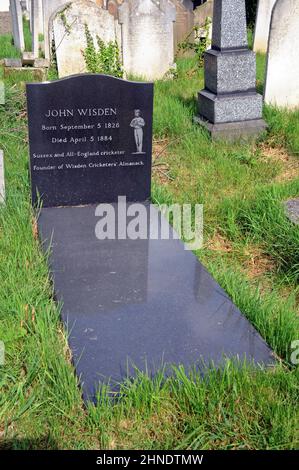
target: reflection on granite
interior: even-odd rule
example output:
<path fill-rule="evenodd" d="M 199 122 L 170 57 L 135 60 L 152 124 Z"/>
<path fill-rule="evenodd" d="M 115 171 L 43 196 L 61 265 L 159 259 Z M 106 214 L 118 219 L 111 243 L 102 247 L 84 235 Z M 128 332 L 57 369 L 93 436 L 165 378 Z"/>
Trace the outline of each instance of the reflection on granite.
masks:
<path fill-rule="evenodd" d="M 52 249 L 50 263 L 57 300 L 63 302 L 62 317 L 70 332 L 69 341 L 77 373 L 80 377 L 85 399 L 93 399 L 99 382 L 105 383 L 109 380 L 116 390 L 117 384 L 128 375 L 133 375 L 133 365 L 143 371 L 146 365 L 151 374 L 164 364 L 183 364 L 187 369 L 204 361 L 220 364 L 224 356 L 244 358 L 266 365 L 274 364 L 273 352 L 193 254 L 185 250 L 181 240 L 98 240 L 95 235 L 95 206 L 78 207 L 46 208 L 41 211 L 39 222 L 40 236 L 46 249 L 52 237 Z M 149 214 L 149 204 L 145 204 Z"/>

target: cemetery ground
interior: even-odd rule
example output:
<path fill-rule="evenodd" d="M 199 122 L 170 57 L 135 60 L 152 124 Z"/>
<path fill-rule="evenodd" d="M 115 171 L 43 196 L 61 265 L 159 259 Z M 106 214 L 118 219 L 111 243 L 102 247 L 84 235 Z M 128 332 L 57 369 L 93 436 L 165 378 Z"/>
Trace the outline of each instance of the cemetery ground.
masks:
<path fill-rule="evenodd" d="M 181 368 L 176 369 L 172 378 L 163 380 L 163 370 L 153 380 L 141 373 L 133 383 L 124 382 L 119 398 L 113 402 L 108 399 L 107 390 L 100 390 L 98 404 L 84 407 L 74 373 L 65 333 L 60 322 L 59 309 L 55 304 L 46 261 L 39 246 L 37 229 L 30 203 L 27 124 L 24 82 L 30 80 L 29 74 L 11 76 L 5 80 L 6 104 L 0 107 L 0 146 L 5 154 L 7 205 L 0 208 L 0 338 L 6 344 L 6 363 L 0 369 L 0 448 L 34 449 L 290 449 L 298 447 L 298 370 L 291 361 L 292 342 L 299 339 L 298 327 L 299 227 L 288 220 L 281 202 L 299 195 L 299 111 L 289 113 L 266 107 L 263 114 L 270 128 L 255 144 L 212 142 L 204 131 L 191 122 L 196 110 L 196 94 L 203 86 L 203 71 L 197 69 L 194 59 L 179 59 L 177 78 L 155 83 L 153 190 L 152 198 L 155 203 L 204 203 L 204 248 L 195 253 L 276 353 L 278 360 L 277 365 L 268 371 L 227 363 L 223 371 L 209 370 L 204 379 L 195 372 L 189 379 Z M 259 55 L 258 60 L 258 89 L 262 92 L 266 57 Z M 15 55 L 6 37 L 0 39 L 0 50 L 4 57 Z"/>

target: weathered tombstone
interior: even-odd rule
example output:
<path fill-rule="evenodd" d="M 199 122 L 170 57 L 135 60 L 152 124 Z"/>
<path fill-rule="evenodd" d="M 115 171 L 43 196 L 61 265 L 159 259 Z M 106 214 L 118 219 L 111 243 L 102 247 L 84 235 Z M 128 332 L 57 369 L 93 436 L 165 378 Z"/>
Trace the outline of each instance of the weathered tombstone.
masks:
<path fill-rule="evenodd" d="M 4 167 L 4 161 L 3 152 L 0 148 L 0 204 L 3 204 L 5 201 L 5 184 Z"/>
<path fill-rule="evenodd" d="M 222 138 L 227 139 L 244 138 L 257 135 L 267 127 L 262 118 L 262 96 L 256 93 L 256 69 L 255 54 L 248 49 L 246 21 L 245 0 L 214 0 L 212 48 L 205 53 L 205 89 L 200 92 L 198 97 L 199 107 L 199 117 L 194 119 L 206 128 L 213 138 Z"/>
<path fill-rule="evenodd" d="M 299 107 L 299 63 L 298 59 L 299 41 L 299 2 L 296 0 L 277 0 L 273 10 L 270 30 L 268 51 L 266 76 L 264 97 L 267 104 L 294 109 Z"/>
<path fill-rule="evenodd" d="M 12 19 L 13 38 L 15 47 L 22 51 L 25 49 L 24 37 L 23 26 L 23 17 L 22 10 L 20 2 L 20 0 L 10 0 L 10 11 Z"/>
<path fill-rule="evenodd" d="M 39 38 L 42 33 L 43 35 L 43 23 L 42 19 L 43 15 L 42 8 L 42 4 L 41 0 L 31 0 L 31 9 L 32 15 L 31 19 L 32 29 L 32 50 L 34 55 L 34 59 L 39 57 Z"/>
<path fill-rule="evenodd" d="M 51 247 L 49 260 L 53 278 L 56 300 L 62 304 L 62 319 L 69 332 L 69 342 L 76 370 L 81 381 L 85 400 L 95 399 L 99 384 L 108 382 L 116 390 L 123 378 L 134 376 L 136 367 L 153 375 L 162 364 L 170 374 L 169 364 L 183 365 L 188 370 L 201 364 L 201 359 L 220 365 L 225 356 L 251 360 L 267 365 L 274 363 L 271 350 L 191 252 L 185 251 L 183 243 L 173 236 L 166 240 L 150 236 L 156 228 L 161 233 L 162 221 L 156 208 L 149 203 L 150 187 L 153 99 L 153 84 L 130 82 L 106 76 L 85 74 L 50 83 L 27 84 L 31 178 L 33 203 L 37 203 L 37 192 L 43 204 L 38 221 L 39 234 L 45 250 Z M 136 214 L 141 209 L 147 223 L 143 237 L 129 238 L 127 234 Z M 98 223 L 102 224 L 105 213 L 115 217 L 115 237 L 97 238 Z M 126 196 L 128 201 L 139 201 L 132 205 L 117 196 Z"/>
<path fill-rule="evenodd" d="M 22 67 L 22 60 L 19 58 L 8 58 L 4 59 L 4 67 L 11 68 L 18 68 Z"/>
<path fill-rule="evenodd" d="M 95 44 L 97 35 L 105 42 L 116 41 L 118 37 L 119 26 L 114 17 L 106 10 L 98 7 L 95 3 L 88 0 L 76 0 L 60 10 L 56 11 L 50 20 L 53 25 L 53 33 L 56 55 L 56 59 L 59 77 L 62 77 L 74 74 L 86 72 L 86 66 L 83 54 L 84 49 L 87 47 L 85 27 L 87 26 Z"/>
<path fill-rule="evenodd" d="M 11 16 L 9 12 L 9 0 L 4 0 L 0 2 L 0 35 L 3 35 L 8 34 L 12 32 L 12 27 Z"/>
<path fill-rule="evenodd" d="M 67 0 L 43 0 L 43 14 L 44 24 L 43 22 L 44 38 L 45 58 L 49 60 L 50 58 L 50 51 L 51 47 L 49 27 L 49 22 L 52 15 L 58 8 L 69 3 Z"/>
<path fill-rule="evenodd" d="M 161 78 L 173 67 L 174 57 L 174 39 L 173 35 L 176 13 L 174 5 L 168 0 L 144 0 L 141 2 L 138 0 L 125 0 L 123 4 L 119 7 L 118 15 L 122 30 L 122 43 L 123 63 L 125 72 L 129 75 L 151 79 L 157 79 Z"/>
<path fill-rule="evenodd" d="M 258 2 L 256 20 L 254 33 L 254 37 L 253 50 L 258 53 L 265 53 L 267 52 L 269 33 L 272 10 L 276 0 L 259 0 Z"/>
<path fill-rule="evenodd" d="M 12 33 L 12 22 L 10 13 L 5 11 L 4 12 L 0 11 L 0 35 L 4 35 Z"/>
<path fill-rule="evenodd" d="M 192 41 L 194 39 L 193 28 L 194 24 L 193 3 L 191 0 L 172 0 L 172 1 L 176 8 L 176 19 L 174 29 L 174 43 L 175 53 L 179 52 L 178 46 L 187 39 L 188 41 Z"/>
<path fill-rule="evenodd" d="M 49 28 L 49 23 L 51 18 L 55 11 L 56 11 L 61 7 L 65 6 L 66 8 L 70 4 L 72 0 L 43 0 L 43 20 L 44 40 L 45 58 L 49 60 L 51 55 L 51 46 L 52 34 Z M 98 6 L 104 8 L 106 0 L 90 0 Z"/>
<path fill-rule="evenodd" d="M 197 25 L 201 27 L 205 24 L 208 18 L 212 18 L 213 14 L 213 0 L 209 0 L 204 3 L 196 8 L 194 11 L 194 21 L 195 25 Z"/>

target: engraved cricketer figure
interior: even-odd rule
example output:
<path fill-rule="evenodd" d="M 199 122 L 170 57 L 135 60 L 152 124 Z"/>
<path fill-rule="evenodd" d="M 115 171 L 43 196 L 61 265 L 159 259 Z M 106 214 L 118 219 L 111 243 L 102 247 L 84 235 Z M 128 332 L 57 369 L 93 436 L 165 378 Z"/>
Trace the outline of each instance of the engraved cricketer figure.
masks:
<path fill-rule="evenodd" d="M 142 151 L 143 145 L 143 127 L 145 126 L 145 122 L 143 118 L 141 116 L 141 111 L 137 108 L 134 112 L 135 116 L 133 120 L 131 121 L 130 126 L 134 128 L 134 133 L 137 150 L 136 154 L 145 153 Z"/>

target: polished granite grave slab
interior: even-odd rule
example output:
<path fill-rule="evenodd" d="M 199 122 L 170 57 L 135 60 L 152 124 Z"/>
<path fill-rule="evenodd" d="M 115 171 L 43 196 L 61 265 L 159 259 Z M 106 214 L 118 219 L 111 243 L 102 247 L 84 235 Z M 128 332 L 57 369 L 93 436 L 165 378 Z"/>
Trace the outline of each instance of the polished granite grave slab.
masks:
<path fill-rule="evenodd" d="M 45 208 L 41 210 L 38 224 L 40 236 L 45 251 L 51 242 L 50 266 L 57 300 L 62 302 L 62 319 L 70 333 L 69 340 L 77 373 L 80 377 L 84 399 L 93 399 L 99 383 L 110 383 L 117 391 L 117 384 L 129 375 L 133 375 L 133 365 L 142 370 L 146 369 L 153 374 L 163 364 L 183 364 L 187 369 L 200 364 L 202 359 L 220 365 L 224 356 L 244 358 L 267 366 L 274 362 L 272 352 L 265 342 L 193 254 L 185 249 L 181 241 L 176 239 L 164 240 L 98 240 L 95 235 L 95 227 L 98 219 L 95 215 L 95 205 L 80 207 Z M 145 203 L 150 220 L 150 203 Z"/>

